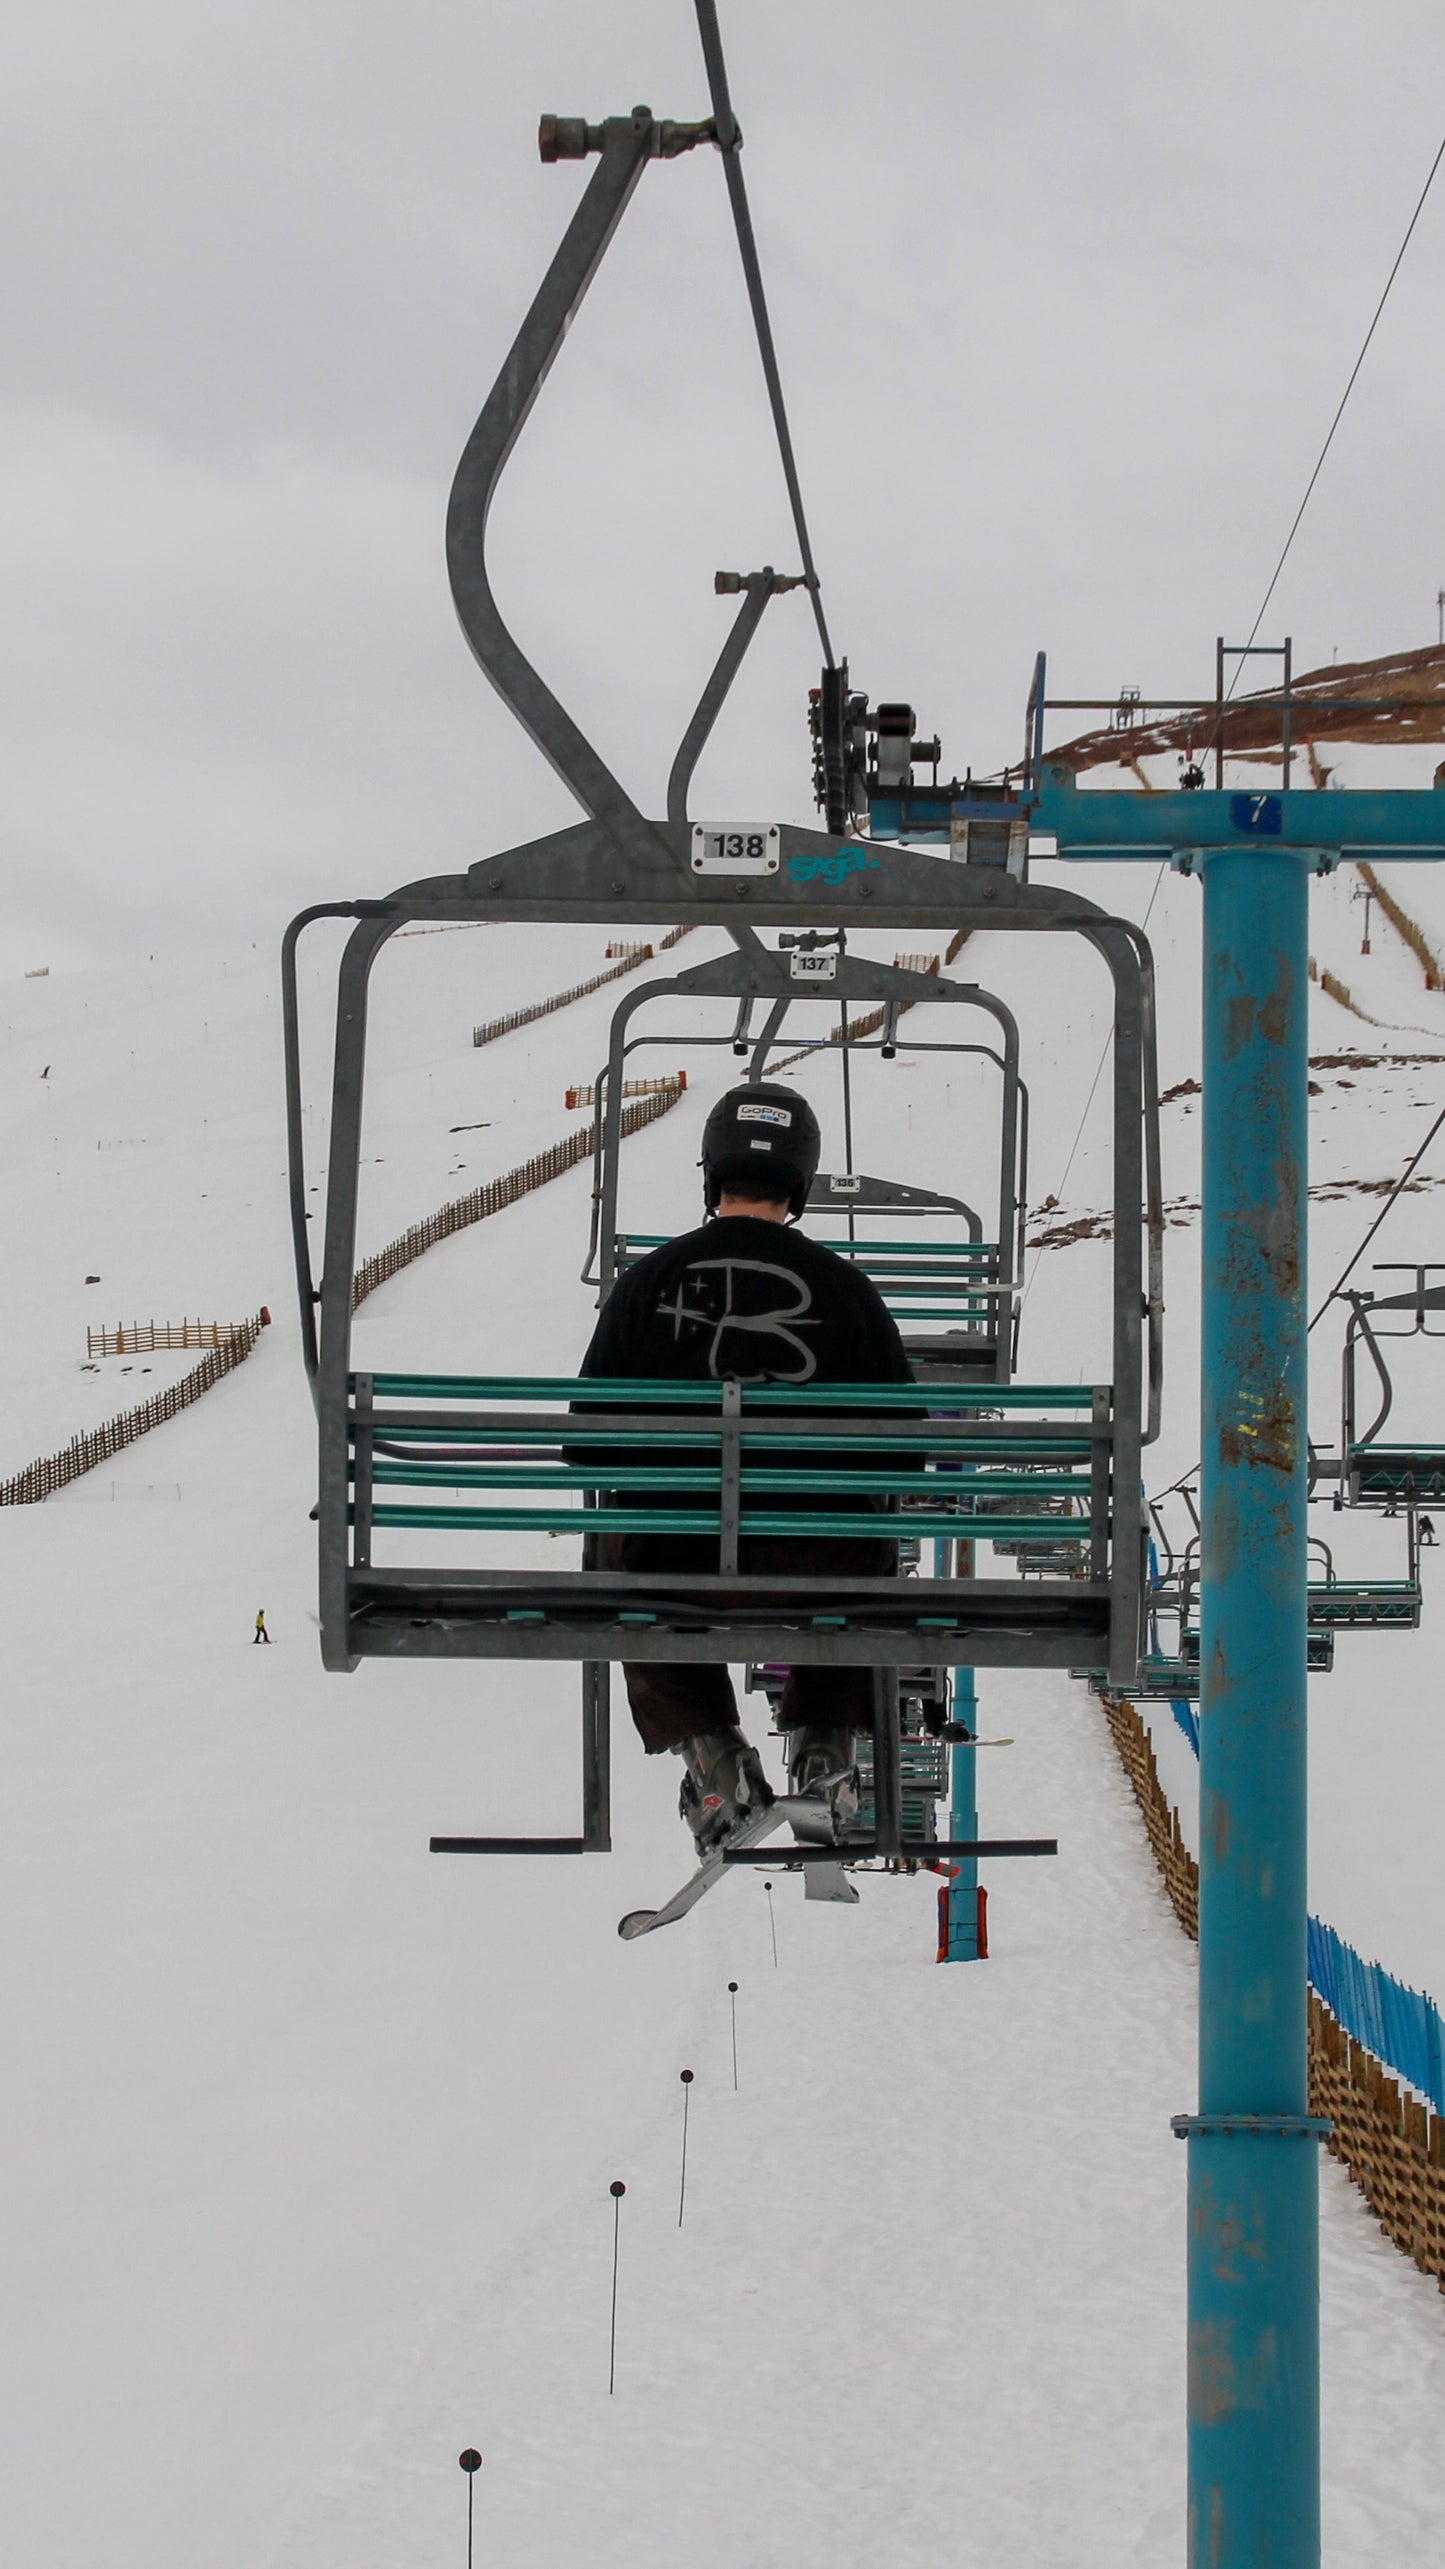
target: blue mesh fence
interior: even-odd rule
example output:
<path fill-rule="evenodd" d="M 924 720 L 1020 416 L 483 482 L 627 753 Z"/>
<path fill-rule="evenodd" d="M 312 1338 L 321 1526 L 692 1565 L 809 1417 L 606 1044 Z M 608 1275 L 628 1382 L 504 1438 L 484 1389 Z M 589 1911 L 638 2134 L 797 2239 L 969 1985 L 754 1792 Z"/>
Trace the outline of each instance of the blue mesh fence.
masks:
<path fill-rule="evenodd" d="M 1189 1743 L 1197 1758 L 1199 1754 L 1200 1744 L 1198 1718 L 1196 1708 L 1187 1700 L 1171 1699 L 1171 1709 L 1176 1723 Z"/>
<path fill-rule="evenodd" d="M 1403 1985 L 1379 1965 L 1365 1960 L 1331 1928 L 1312 1916 L 1308 1922 L 1309 1980 L 1343 2028 L 1430 2101 L 1436 2111 L 1445 2113 L 1445 2072 L 1442 2068 L 1442 2027 L 1439 2009 L 1427 1995 Z"/>
<path fill-rule="evenodd" d="M 1405 1986 L 1378 1964 L 1364 1959 L 1329 1926 L 1312 1916 L 1308 1920 L 1308 1979 L 1344 2031 L 1428 2099 L 1435 2111 L 1445 2115 L 1445 2051 L 1440 2010 L 1427 1994 Z M 1199 1753 L 1198 1717 L 1193 1705 L 1175 1700 L 1170 1709 L 1195 1753 Z"/>

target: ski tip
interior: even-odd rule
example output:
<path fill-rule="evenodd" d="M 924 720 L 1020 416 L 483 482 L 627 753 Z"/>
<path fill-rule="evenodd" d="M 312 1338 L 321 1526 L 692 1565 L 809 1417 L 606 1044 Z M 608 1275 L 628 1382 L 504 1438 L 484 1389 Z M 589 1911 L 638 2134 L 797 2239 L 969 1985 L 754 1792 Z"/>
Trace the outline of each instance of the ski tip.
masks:
<path fill-rule="evenodd" d="M 630 1941 L 648 1931 L 658 1913 L 652 1909 L 643 1909 L 625 1914 L 619 1921 L 617 1932 L 622 1939 Z"/>

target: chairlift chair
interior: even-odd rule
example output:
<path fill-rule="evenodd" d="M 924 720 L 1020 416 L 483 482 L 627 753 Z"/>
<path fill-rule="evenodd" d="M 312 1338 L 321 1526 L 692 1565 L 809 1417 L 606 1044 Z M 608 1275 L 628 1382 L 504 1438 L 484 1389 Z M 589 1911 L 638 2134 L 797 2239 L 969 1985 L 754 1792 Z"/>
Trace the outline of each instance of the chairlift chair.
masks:
<path fill-rule="evenodd" d="M 583 1821 L 577 1837 L 439 1840 L 478 1851 L 591 1851 L 607 1846 L 607 1668 L 623 1658 L 869 1666 L 875 1671 L 874 1830 L 852 1854 L 908 1859 L 902 1800 L 898 1671 L 965 1664 L 1064 1668 L 1085 1659 L 1124 1684 L 1138 1667 L 1143 1599 L 1142 1446 L 1157 1432 L 1162 1369 L 1162 1236 L 1151 954 L 1140 930 L 1074 893 L 1028 882 L 1025 866 L 959 836 L 948 859 L 830 828 L 700 826 L 687 821 L 687 781 L 763 609 L 788 581 L 771 571 L 734 576 L 743 603 L 672 765 L 665 821 L 647 820 L 516 644 L 493 596 L 485 555 L 486 517 L 499 475 L 633 188 L 649 163 L 710 138 L 712 128 L 671 126 L 641 109 L 596 128 L 554 119 L 550 158 L 599 152 L 599 163 L 467 445 L 451 493 L 447 557 L 459 619 L 479 665 L 582 805 L 581 822 L 377 899 L 313 905 L 288 928 L 282 958 L 291 1201 L 303 1347 L 317 1405 L 321 1653 L 329 1670 L 353 1671 L 363 1658 L 581 1662 L 583 1678 Z M 351 1338 L 368 991 L 377 960 L 402 926 L 453 921 L 593 921 L 616 933 L 663 917 L 722 928 L 769 992 L 783 970 L 765 929 L 823 944 L 862 929 L 1078 936 L 1100 957 L 1112 980 L 1113 1310 L 1109 1359 L 1094 1383 L 1028 1385 L 965 1375 L 916 1385 L 806 1387 L 368 1372 L 354 1367 Z M 354 920 L 338 969 L 322 1278 L 314 1279 L 307 1221 L 296 952 L 307 926 L 328 915 Z M 969 1541 L 967 1577 L 850 1576 L 847 1546 L 879 1521 L 829 1508 L 844 1486 L 866 1488 L 900 1513 L 900 1531 Z M 738 1573 L 739 1538 L 769 1529 L 782 1445 L 788 1496 L 809 1503 L 781 1527 L 837 1538 L 838 1574 L 812 1581 Z M 1036 1506 L 1064 1496 L 1087 1509 L 1088 1577 L 1029 1580 L 973 1574 L 989 1539 L 1052 1542 L 1058 1526 Z M 716 1574 L 659 1578 L 598 1567 L 594 1536 L 628 1530 L 708 1532 L 720 1543 Z M 479 1539 L 516 1531 L 580 1541 L 578 1567 L 499 1567 Z M 878 1471 L 829 1469 L 838 1445 L 904 1456 Z M 620 1117 L 624 1035 L 615 1026 L 604 1117 Z M 576 1466 L 563 1454 L 589 1445 L 646 1463 Z M 938 1000 L 936 979 L 895 972 L 896 996 Z M 391 1537 L 426 1534 L 427 1562 L 391 1557 Z M 889 973 L 841 955 L 837 990 L 852 996 L 854 972 Z M 661 1483 L 668 1505 L 639 1508 L 635 1492 Z"/>
<path fill-rule="evenodd" d="M 1431 1326 L 1431 1315 L 1445 1313 L 1445 1285 L 1429 1286 L 1425 1278 L 1445 1268 L 1445 1262 L 1383 1263 L 1376 1272 L 1408 1272 L 1415 1280 L 1411 1291 L 1388 1295 L 1350 1291 L 1342 1297 L 1350 1305 L 1342 1355 L 1341 1495 L 1347 1505 L 1396 1511 L 1403 1507 L 1412 1518 L 1421 1506 L 1445 1500 L 1445 1443 L 1431 1438 L 1382 1445 L 1379 1434 L 1394 1408 L 1394 1382 L 1383 1350 L 1388 1341 L 1445 1337 L 1445 1328 Z M 1379 1387 L 1380 1405 L 1366 1428 L 1359 1425 L 1359 1360 L 1367 1356 Z M 1408 1327 L 1393 1326 L 1384 1315 L 1407 1315 Z"/>
<path fill-rule="evenodd" d="M 1331 1546 L 1320 1537 L 1309 1538 L 1312 1574 L 1306 1584 L 1306 1615 L 1311 1669 L 1320 1670 L 1333 1665 L 1332 1649 L 1324 1656 L 1319 1636 L 1342 1630 L 1411 1630 L 1420 1626 L 1422 1600 L 1418 1558 L 1419 1536 L 1414 1509 L 1406 1512 L 1406 1577 L 1401 1580 L 1359 1580 L 1338 1574 Z M 1201 1541 L 1193 1534 L 1166 1573 L 1150 1582 L 1149 1602 L 1151 1622 L 1161 1617 L 1177 1621 L 1180 1657 L 1197 1661 Z"/>

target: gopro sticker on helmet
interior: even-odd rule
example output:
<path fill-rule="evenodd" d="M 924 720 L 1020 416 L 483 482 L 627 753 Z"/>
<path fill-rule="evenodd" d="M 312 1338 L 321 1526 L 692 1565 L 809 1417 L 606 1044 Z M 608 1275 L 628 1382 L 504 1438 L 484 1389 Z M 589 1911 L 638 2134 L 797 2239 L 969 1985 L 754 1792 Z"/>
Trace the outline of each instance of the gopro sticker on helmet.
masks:
<path fill-rule="evenodd" d="M 769 1104 L 743 1103 L 736 1109 L 736 1119 L 739 1123 L 750 1122 L 785 1128 L 791 1127 L 793 1120 L 792 1111 Z"/>

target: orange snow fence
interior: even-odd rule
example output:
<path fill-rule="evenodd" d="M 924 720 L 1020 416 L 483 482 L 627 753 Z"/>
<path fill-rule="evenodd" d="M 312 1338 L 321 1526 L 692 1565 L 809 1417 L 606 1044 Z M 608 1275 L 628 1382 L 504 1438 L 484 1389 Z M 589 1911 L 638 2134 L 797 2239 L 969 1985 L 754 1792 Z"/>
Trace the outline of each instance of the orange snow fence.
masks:
<path fill-rule="evenodd" d="M 248 1324 L 205 1323 L 197 1319 L 175 1324 L 140 1323 L 118 1324 L 114 1331 L 87 1330 L 87 1358 L 193 1348 L 217 1348 L 243 1331 Z M 260 1326 L 269 1325 L 269 1313 L 263 1309 L 257 1318 Z"/>
<path fill-rule="evenodd" d="M 622 1083 L 622 1095 L 627 1098 L 656 1095 L 678 1096 L 687 1089 L 687 1075 L 684 1069 L 674 1073 L 628 1080 Z M 591 1106 L 596 1102 L 596 1083 L 585 1083 L 568 1088 L 565 1093 L 565 1105 L 570 1110 Z"/>

